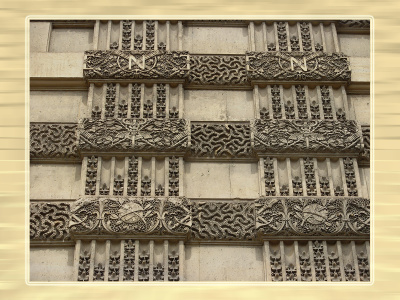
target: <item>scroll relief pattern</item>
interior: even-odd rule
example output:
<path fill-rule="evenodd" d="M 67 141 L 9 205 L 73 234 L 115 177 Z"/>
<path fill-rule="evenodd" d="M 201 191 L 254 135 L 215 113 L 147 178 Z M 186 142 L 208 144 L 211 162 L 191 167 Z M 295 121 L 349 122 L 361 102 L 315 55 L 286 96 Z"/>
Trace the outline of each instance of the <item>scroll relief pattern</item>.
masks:
<path fill-rule="evenodd" d="M 190 202 L 185 198 L 137 197 L 132 197 L 128 198 L 124 197 L 87 199 L 78 199 L 71 207 L 71 219 L 69 224 L 70 230 L 74 235 L 106 234 L 161 234 L 186 235 L 190 230 L 191 225 Z"/>
<path fill-rule="evenodd" d="M 255 120 L 253 124 L 254 136 L 254 147 L 257 152 L 277 153 L 296 153 L 300 152 L 317 153 L 338 153 L 342 152 L 349 153 L 360 153 L 361 149 L 361 132 L 358 127 L 356 121 L 350 120 L 346 121 L 316 120 Z"/>
<path fill-rule="evenodd" d="M 340 53 L 308 52 L 248 52 L 246 55 L 246 64 L 249 80 L 272 81 L 349 81 L 351 76 L 350 63 L 348 58 L 344 54 Z"/>
<path fill-rule="evenodd" d="M 116 50 L 92 50 L 85 52 L 85 65 L 83 73 L 85 78 L 90 79 L 134 79 L 138 78 L 143 79 L 183 79 L 187 77 L 190 69 L 190 60 L 188 52 L 169 51 L 153 50 L 155 51 L 147 50 L 130 51 Z"/>
<path fill-rule="evenodd" d="M 164 119 L 107 119 L 103 120 L 83 119 L 79 129 L 79 146 L 81 151 L 168 151 L 172 150 L 177 151 L 185 151 L 188 145 L 189 128 L 186 120 L 182 119 Z"/>
<path fill-rule="evenodd" d="M 245 65 L 246 65 L 245 56 L 241 55 L 232 56 L 216 55 L 194 55 L 190 57 L 191 63 L 191 68 L 188 80 L 189 84 L 202 85 L 248 85 L 249 83 L 247 77 Z"/>
<path fill-rule="evenodd" d="M 293 235 L 322 236 L 338 235 L 342 236 L 355 235 L 367 236 L 370 232 L 370 204 L 368 199 L 362 198 L 344 198 L 340 199 L 336 198 L 291 198 L 261 198 L 256 201 L 256 230 L 258 235 L 265 236 L 271 236 L 278 235 L 289 236 Z"/>
<path fill-rule="evenodd" d="M 204 124 L 192 124 L 191 129 L 191 155 L 198 157 L 217 157 L 221 158 L 244 157 L 252 156 L 253 152 L 251 147 L 250 126 L 249 124 L 215 124 L 208 123 Z"/>
<path fill-rule="evenodd" d="M 254 239 L 254 203 L 238 203 L 216 202 L 201 202 L 193 204 L 192 211 L 193 224 L 192 227 L 192 238 L 197 239 L 226 240 L 250 240 Z"/>
<path fill-rule="evenodd" d="M 77 138 L 76 134 L 77 126 L 76 124 L 64 124 L 32 123 L 30 126 L 30 157 L 34 159 L 50 158 L 74 159 L 79 157 L 77 146 Z"/>
<path fill-rule="evenodd" d="M 66 203 L 34 203 L 30 205 L 30 240 L 44 241 L 48 240 L 57 241 L 61 241 L 70 240 L 69 228 L 68 228 L 70 212 L 70 205 Z"/>

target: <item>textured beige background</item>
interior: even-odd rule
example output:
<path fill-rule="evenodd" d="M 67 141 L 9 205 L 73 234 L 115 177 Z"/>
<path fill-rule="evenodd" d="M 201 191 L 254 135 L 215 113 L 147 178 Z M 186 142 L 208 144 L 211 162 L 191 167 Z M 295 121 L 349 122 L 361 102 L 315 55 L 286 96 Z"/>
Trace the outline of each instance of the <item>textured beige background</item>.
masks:
<path fill-rule="evenodd" d="M 398 99 L 400 87 L 399 59 L 400 41 L 399 1 L 376 2 L 372 1 L 274 1 L 216 1 L 204 0 L 199 3 L 191 0 L 159 1 L 106 1 L 102 0 L 74 1 L 14 1 L 1 1 L 0 16 L 0 108 L 0 260 L 0 298 L 5 299 L 114 299 L 123 298 L 158 299 L 248 299 L 284 298 L 307 299 L 315 298 L 334 299 L 360 298 L 399 299 L 400 289 L 399 239 L 400 203 L 399 197 L 400 185 L 400 103 Z M 203 15 L 218 14 L 233 18 L 243 15 L 281 15 L 306 15 L 328 14 L 333 15 L 373 15 L 375 19 L 375 136 L 375 207 L 374 284 L 370 286 L 343 286 L 291 285 L 273 286 L 269 285 L 215 284 L 181 285 L 172 287 L 124 286 L 116 284 L 105 286 L 28 286 L 25 282 L 25 235 L 30 236 L 25 230 L 25 178 L 30 178 L 25 173 L 25 158 L 24 119 L 25 100 L 24 95 L 25 79 L 24 45 L 25 39 L 25 16 L 30 15 L 83 15 L 87 14 L 177 15 L 185 16 L 199 14 Z"/>

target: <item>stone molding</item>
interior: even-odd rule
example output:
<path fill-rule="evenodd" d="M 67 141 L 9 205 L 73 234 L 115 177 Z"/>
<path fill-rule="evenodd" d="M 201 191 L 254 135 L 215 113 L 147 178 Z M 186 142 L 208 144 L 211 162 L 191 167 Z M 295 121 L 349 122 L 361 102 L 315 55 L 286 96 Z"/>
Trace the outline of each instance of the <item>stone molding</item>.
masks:
<path fill-rule="evenodd" d="M 342 53 L 308 52 L 287 52 L 283 51 L 279 52 L 272 51 L 270 52 L 250 52 L 246 53 L 246 67 L 248 76 L 251 81 L 261 81 L 274 82 L 287 81 L 291 82 L 302 81 L 341 81 L 345 82 L 350 81 L 351 77 L 350 60 Z"/>
<path fill-rule="evenodd" d="M 254 142 L 254 148 L 260 154 L 272 155 L 275 153 L 311 153 L 315 154 L 326 153 L 351 153 L 360 154 L 362 147 L 362 134 L 356 121 L 352 120 L 339 121 L 327 120 L 262 120 L 258 119 L 253 122 Z"/>
<path fill-rule="evenodd" d="M 332 120 L 300 120 L 296 119 L 276 120 L 258 119 L 243 124 L 199 122 L 191 124 L 185 119 L 158 119 L 150 118 L 144 119 L 108 118 L 106 119 L 84 119 L 78 124 L 34 123 L 30 124 L 30 156 L 32 161 L 41 161 L 61 159 L 65 161 L 77 161 L 84 156 L 90 155 L 131 154 L 133 150 L 137 153 L 175 154 L 184 155 L 191 159 L 251 159 L 268 156 L 274 157 L 290 154 L 297 157 L 312 156 L 346 156 L 359 157 L 360 161 L 369 164 L 369 127 L 361 128 L 357 122 L 353 120 L 336 121 Z"/>
<path fill-rule="evenodd" d="M 252 83 L 265 82 L 342 82 L 346 83 L 350 80 L 351 74 L 349 58 L 342 53 L 327 53 L 320 51 L 315 52 L 307 51 L 282 51 L 252 52 L 236 55 L 191 55 L 186 51 L 140 50 L 92 50 L 85 52 L 85 65 L 83 71 L 84 78 L 88 80 L 133 80 L 137 79 L 144 80 L 160 80 L 185 82 L 190 85 L 203 86 L 248 86 Z"/>
<path fill-rule="evenodd" d="M 317 237 L 368 238 L 370 233 L 370 199 L 355 197 L 264 197 L 251 201 L 207 201 L 195 202 L 183 197 L 83 197 L 72 203 L 33 203 L 30 207 L 30 241 L 68 241 L 72 238 L 94 238 L 98 236 L 118 238 L 133 235 L 138 238 L 161 236 L 165 238 L 181 238 L 197 241 L 251 241 L 277 237 L 290 239 L 294 238 Z"/>
<path fill-rule="evenodd" d="M 181 80 L 188 76 L 189 66 L 189 53 L 185 51 L 140 50 L 133 51 L 129 50 L 93 50 L 89 51 L 85 51 L 84 69 L 83 74 L 86 79 L 170 79 Z"/>

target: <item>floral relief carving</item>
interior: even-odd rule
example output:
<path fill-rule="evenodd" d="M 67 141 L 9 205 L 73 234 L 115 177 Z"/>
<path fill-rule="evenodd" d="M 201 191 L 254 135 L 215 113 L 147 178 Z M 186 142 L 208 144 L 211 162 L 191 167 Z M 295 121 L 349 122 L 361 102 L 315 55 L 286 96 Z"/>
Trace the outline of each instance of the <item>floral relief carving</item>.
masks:
<path fill-rule="evenodd" d="M 247 62 L 246 64 L 248 77 L 250 80 L 263 81 L 349 81 L 351 73 L 349 59 L 342 53 L 308 52 L 288 52 L 281 51 L 277 52 L 246 52 L 246 58 Z"/>
<path fill-rule="evenodd" d="M 255 204 L 256 214 L 256 230 L 259 236 L 273 236 L 277 235 L 290 236 L 304 235 L 311 236 L 319 235 L 326 236 L 334 236 L 338 235 L 343 236 L 353 235 L 362 236 L 368 236 L 370 231 L 369 214 L 370 216 L 369 200 L 362 198 L 353 199 L 349 198 L 342 199 L 322 197 L 311 197 L 309 198 L 261 198 L 257 200 Z"/>
<path fill-rule="evenodd" d="M 179 281 L 179 255 L 174 251 L 172 251 L 168 256 L 168 281 Z"/>
<path fill-rule="evenodd" d="M 54 158 L 69 159 L 74 159 L 79 158 L 79 155 L 77 145 L 77 134 L 76 136 L 77 125 L 75 124 L 35 123 L 30 123 L 30 158 L 33 159 Z"/>
<path fill-rule="evenodd" d="M 83 72 L 84 77 L 88 79 L 143 79 L 175 79 L 180 80 L 184 79 L 188 76 L 190 68 L 189 66 L 190 60 L 188 52 L 180 51 L 144 50 L 136 50 L 139 39 L 135 38 L 135 51 L 121 50 L 95 50 L 85 51 L 85 66 Z"/>
<path fill-rule="evenodd" d="M 325 260 L 326 260 L 324 252 L 324 247 L 323 242 L 319 241 L 313 241 L 312 246 L 313 252 L 314 262 L 316 277 L 316 281 L 327 281 L 326 265 Z"/>
<path fill-rule="evenodd" d="M 252 125 L 254 132 L 254 147 L 257 152 L 266 153 L 334 153 L 346 152 L 347 153 L 359 153 L 361 149 L 361 133 L 355 121 L 301 120 L 264 120 L 256 119 Z"/>
<path fill-rule="evenodd" d="M 128 240 L 124 242 L 124 256 L 123 277 L 123 281 L 132 281 L 134 280 L 134 276 L 135 256 L 135 245 L 133 240 Z"/>

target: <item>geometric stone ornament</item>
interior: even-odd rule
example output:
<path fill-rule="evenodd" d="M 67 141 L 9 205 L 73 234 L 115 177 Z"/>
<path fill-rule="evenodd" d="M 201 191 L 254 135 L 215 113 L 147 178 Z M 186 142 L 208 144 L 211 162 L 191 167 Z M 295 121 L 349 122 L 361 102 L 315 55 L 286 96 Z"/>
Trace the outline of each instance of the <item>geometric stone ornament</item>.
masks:
<path fill-rule="evenodd" d="M 256 227 L 257 235 L 262 237 L 273 236 L 369 236 L 370 232 L 370 203 L 368 199 L 362 198 L 342 198 L 318 197 L 296 198 L 265 198 L 256 199 Z"/>
<path fill-rule="evenodd" d="M 192 207 L 192 218 L 193 222 L 192 231 L 192 236 L 194 239 L 217 240 L 254 240 L 254 234 L 255 225 L 254 220 L 254 202 L 246 202 L 234 203 L 209 201 L 211 202 L 204 202 L 194 203 Z"/>
<path fill-rule="evenodd" d="M 190 60 L 188 52 L 182 51 L 165 51 L 157 50 L 153 51 L 149 50 L 138 51 L 104 50 L 94 50 L 90 51 L 85 51 L 85 64 L 83 74 L 86 79 L 169 79 L 182 80 L 187 77 L 190 69 Z"/>
<path fill-rule="evenodd" d="M 70 240 L 69 228 L 68 228 L 70 212 L 70 205 L 67 203 L 30 203 L 30 239 L 36 241 L 66 241 Z"/>
<path fill-rule="evenodd" d="M 79 199 L 73 204 L 71 204 L 71 218 L 69 226 L 71 232 L 74 236 L 83 235 L 186 235 L 190 230 L 191 222 L 190 205 L 189 201 L 185 198 L 147 197 L 105 197 L 103 198 L 85 198 Z"/>
<path fill-rule="evenodd" d="M 251 81 L 303 81 L 349 81 L 351 76 L 350 62 L 348 58 L 342 53 L 308 52 L 299 52 L 272 51 L 268 52 L 246 52 L 246 65 L 248 77 Z"/>
<path fill-rule="evenodd" d="M 79 157 L 77 146 L 77 135 L 76 137 L 77 124 L 59 124 L 51 123 L 53 124 L 41 123 L 30 123 L 30 157 L 33 159 L 53 158 L 60 159 L 73 160 Z"/>
<path fill-rule="evenodd" d="M 262 120 L 258 119 L 253 121 L 254 143 L 255 150 L 258 154 L 273 155 L 277 153 L 295 153 L 293 154 L 306 153 L 316 154 L 323 153 L 352 153 L 359 154 L 361 150 L 361 133 L 356 121 L 350 120 L 343 121 L 323 120 Z"/>
<path fill-rule="evenodd" d="M 114 151 L 118 152 L 135 151 L 157 151 L 161 152 L 168 151 L 185 151 L 188 145 L 189 130 L 187 121 L 183 119 L 117 119 L 112 118 L 108 119 L 83 119 L 79 126 L 79 150 L 82 152 L 93 152 Z"/>

